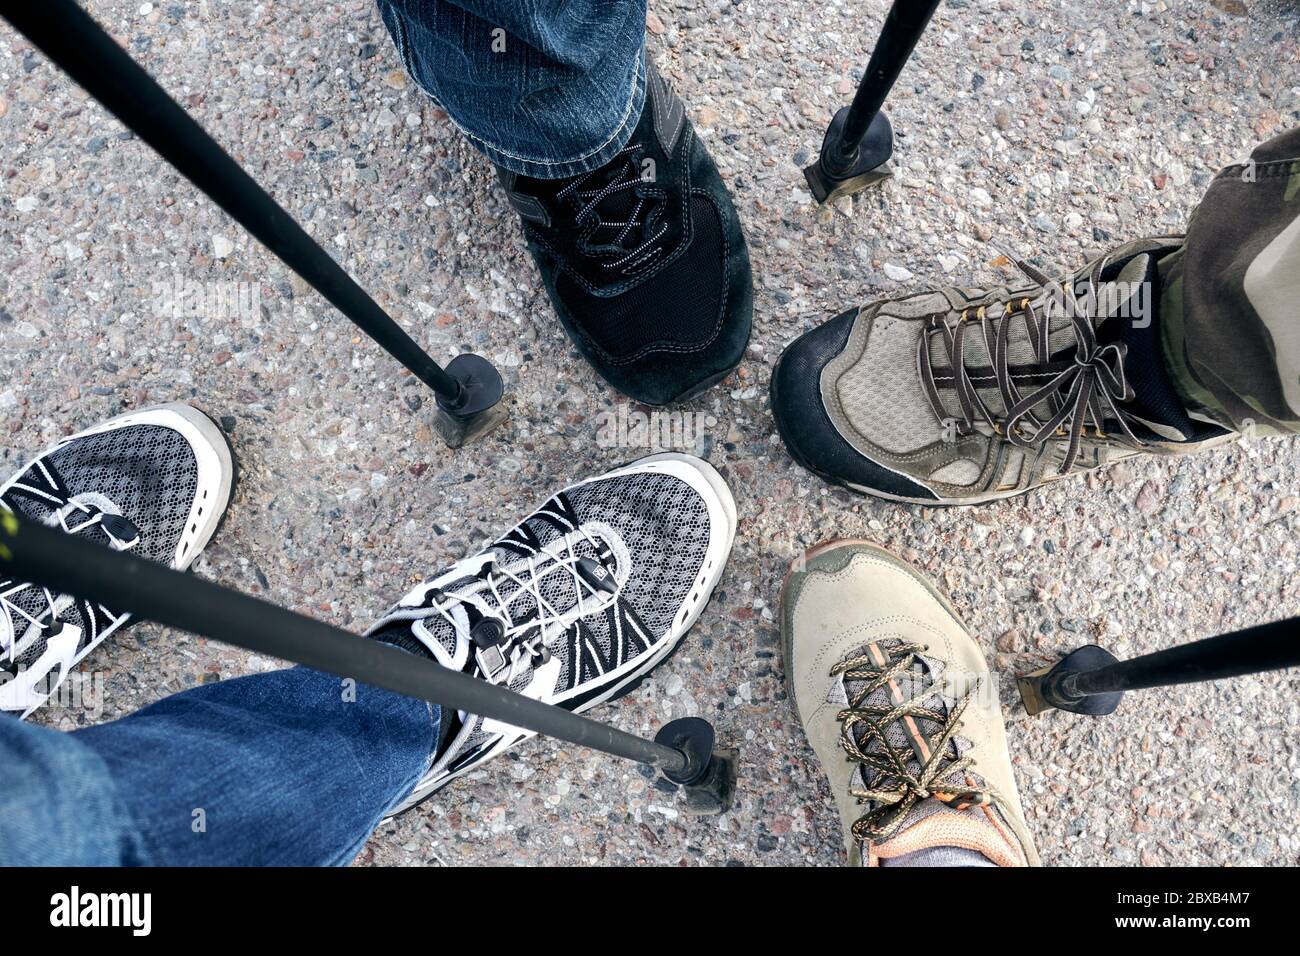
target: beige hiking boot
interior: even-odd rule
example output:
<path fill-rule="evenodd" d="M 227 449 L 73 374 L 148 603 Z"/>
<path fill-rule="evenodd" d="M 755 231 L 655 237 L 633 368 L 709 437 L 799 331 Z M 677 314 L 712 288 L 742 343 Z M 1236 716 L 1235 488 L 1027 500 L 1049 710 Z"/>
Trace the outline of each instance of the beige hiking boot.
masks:
<path fill-rule="evenodd" d="M 1015 785 L 998 697 L 982 653 L 948 601 L 908 564 L 867 541 L 836 541 L 812 549 L 792 567 L 783 588 L 781 622 L 786 675 L 792 702 L 828 778 L 840 812 L 850 865 L 880 865 L 939 858 L 918 852 L 950 847 L 970 859 L 1002 866 L 1038 865 Z"/>

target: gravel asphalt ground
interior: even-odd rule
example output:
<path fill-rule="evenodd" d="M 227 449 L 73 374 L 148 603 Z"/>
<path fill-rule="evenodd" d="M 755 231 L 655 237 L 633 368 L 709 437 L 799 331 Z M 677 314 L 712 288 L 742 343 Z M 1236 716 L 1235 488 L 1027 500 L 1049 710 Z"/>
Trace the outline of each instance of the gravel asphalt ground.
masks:
<path fill-rule="evenodd" d="M 829 488 L 789 460 L 771 424 L 766 389 L 771 363 L 793 337 L 853 303 L 918 287 L 998 281 L 991 239 L 1056 272 L 1121 239 L 1180 230 L 1212 173 L 1300 118 L 1300 12 L 1286 4 L 1233 0 L 950 0 L 940 9 L 891 99 L 897 175 L 875 191 L 819 210 L 800 177 L 834 107 L 847 100 L 885 14 L 884 0 L 829 0 L 813 6 L 766 0 L 652 2 L 650 44 L 734 191 L 756 266 L 755 334 L 745 362 L 729 380 L 682 408 L 703 423 L 702 449 L 733 486 L 741 521 L 728 573 L 682 651 L 638 690 L 598 715 L 631 732 L 648 733 L 670 717 L 705 714 L 742 753 L 735 812 L 700 821 L 636 766 L 535 739 L 374 833 L 358 864 L 838 864 L 843 858 L 830 793 L 786 699 L 775 616 L 779 584 L 790 560 L 829 537 L 870 537 L 921 565 L 963 610 L 1001 683 L 1016 774 L 1045 864 L 1295 864 L 1300 861 L 1300 674 L 1278 674 L 1131 695 L 1113 718 L 1024 717 L 1010 678 L 1089 640 L 1127 656 L 1300 612 L 1300 441 L 1258 437 L 1193 459 L 1136 461 L 982 509 L 928 510 L 863 499 Z M 431 396 L 6 26 L 0 33 L 0 466 L 6 470 L 62 435 L 133 407 L 189 400 L 223 422 L 243 469 L 227 524 L 196 573 L 345 627 L 362 629 L 413 583 L 508 527 L 548 490 L 647 453 L 607 429 L 621 402 L 576 356 L 550 310 L 509 209 L 485 164 L 404 74 L 370 2 L 152 3 L 92 0 L 88 8 L 437 358 L 478 350 L 502 368 L 514 399 L 511 421 L 478 445 L 451 454 L 431 434 Z M 87 666 L 105 680 L 101 713 L 49 708 L 40 720 L 64 728 L 116 717 L 194 684 L 278 667 L 277 661 L 141 623 L 93 654 Z M 203 317 L 176 316 L 167 296 L 189 282 L 211 297 Z"/>

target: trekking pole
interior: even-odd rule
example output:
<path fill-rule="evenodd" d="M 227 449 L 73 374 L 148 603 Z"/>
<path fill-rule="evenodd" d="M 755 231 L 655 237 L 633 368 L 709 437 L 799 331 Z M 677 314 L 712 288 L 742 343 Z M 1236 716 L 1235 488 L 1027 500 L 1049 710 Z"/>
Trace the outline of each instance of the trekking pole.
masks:
<path fill-rule="evenodd" d="M 331 256 L 88 15 L 71 0 L 0 0 L 0 14 L 67 74 L 367 334 L 437 394 L 437 428 L 450 447 L 460 447 L 505 420 L 504 409 L 499 406 L 505 388 L 499 374 L 487 359 L 469 353 L 456 356 L 444 371 L 335 261 Z"/>
<path fill-rule="evenodd" d="M 851 105 L 836 112 L 826 132 L 817 161 L 804 169 L 805 178 L 818 203 L 823 204 L 860 191 L 887 178 L 893 172 L 887 165 L 893 149 L 893 129 L 881 107 L 941 0 L 894 0 Z"/>
<path fill-rule="evenodd" d="M 1052 708 L 1100 717 L 1115 711 L 1125 691 L 1228 678 L 1300 666 L 1300 618 L 1291 618 L 1185 644 L 1124 661 L 1096 645 L 1081 646 L 1053 665 L 1017 678 L 1017 685 L 1028 714 L 1036 715 Z"/>
<path fill-rule="evenodd" d="M 229 644 L 498 721 L 648 765 L 684 789 L 687 811 L 698 815 L 717 814 L 729 809 L 735 788 L 735 751 L 716 749 L 714 727 L 699 717 L 682 718 L 663 725 L 653 742 L 451 669 L 373 639 L 365 638 L 142 558 L 109 549 L 0 509 L 0 573 Z"/>

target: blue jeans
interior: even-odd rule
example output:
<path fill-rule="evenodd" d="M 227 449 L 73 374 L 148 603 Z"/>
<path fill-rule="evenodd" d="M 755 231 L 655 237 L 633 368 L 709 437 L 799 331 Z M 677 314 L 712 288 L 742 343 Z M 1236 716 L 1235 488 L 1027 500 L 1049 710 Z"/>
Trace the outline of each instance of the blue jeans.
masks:
<path fill-rule="evenodd" d="M 418 85 L 444 109 L 475 146 L 496 164 L 519 174 L 548 179 L 565 178 L 592 171 L 608 163 L 630 138 L 641 115 L 645 94 L 644 39 L 647 0 L 378 0 L 379 11 L 402 61 Z"/>
<path fill-rule="evenodd" d="M 0 714 L 0 865 L 344 865 L 354 857 L 378 822 L 409 793 L 428 767 L 437 738 L 438 708 L 421 701 L 300 667 L 204 685 L 176 694 L 125 718 L 65 734 Z"/>

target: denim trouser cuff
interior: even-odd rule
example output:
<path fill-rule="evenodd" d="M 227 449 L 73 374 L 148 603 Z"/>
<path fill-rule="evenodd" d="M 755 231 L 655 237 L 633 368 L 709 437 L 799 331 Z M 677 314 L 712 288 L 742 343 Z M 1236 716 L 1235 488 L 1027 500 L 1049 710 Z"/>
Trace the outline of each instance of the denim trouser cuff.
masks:
<path fill-rule="evenodd" d="M 515 8 L 484 0 L 378 0 L 381 16 L 407 72 L 475 146 L 495 164 L 518 174 L 545 179 L 570 178 L 605 166 L 626 146 L 640 119 L 646 93 L 645 0 L 547 0 Z"/>
<path fill-rule="evenodd" d="M 638 55 L 637 74 L 625 108 L 611 131 L 585 152 L 555 159 L 518 154 L 493 143 L 473 130 L 469 119 L 457 116 L 450 107 L 413 77 L 422 90 L 441 108 L 447 112 L 452 123 L 494 164 L 515 173 L 540 179 L 564 179 L 587 173 L 605 166 L 626 146 L 638 124 L 644 105 L 646 92 L 643 53 Z"/>

